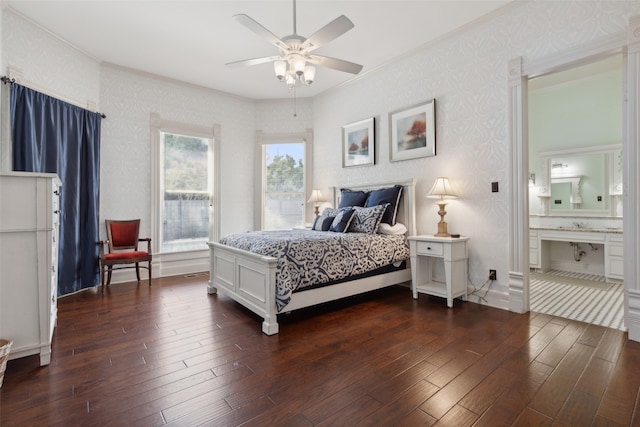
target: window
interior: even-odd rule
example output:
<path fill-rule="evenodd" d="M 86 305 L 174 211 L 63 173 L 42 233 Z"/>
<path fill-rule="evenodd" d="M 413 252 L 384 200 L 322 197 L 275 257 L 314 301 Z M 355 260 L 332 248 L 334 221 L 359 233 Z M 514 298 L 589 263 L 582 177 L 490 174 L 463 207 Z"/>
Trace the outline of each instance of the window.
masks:
<path fill-rule="evenodd" d="M 165 132 L 161 132 L 161 144 L 160 151 L 161 155 L 160 184 L 162 204 L 160 214 L 161 233 L 160 244 L 160 252 L 174 252 L 198 249 L 207 249 L 206 243 L 209 239 L 209 212 L 212 176 L 211 166 L 212 140 L 207 138 L 183 135 Z"/>
<path fill-rule="evenodd" d="M 219 212 L 215 207 L 219 205 L 219 163 L 220 125 L 198 126 L 164 120 L 156 113 L 151 113 L 151 120 L 151 201 L 151 232 L 154 254 L 175 254 L 164 258 L 160 256 L 154 259 L 162 264 L 190 259 L 193 263 L 193 251 L 208 251 L 207 242 L 219 238 Z M 172 264 L 175 269 L 178 264 Z"/>
<path fill-rule="evenodd" d="M 297 143 L 273 143 L 263 145 L 264 170 L 265 174 L 264 181 L 263 229 L 267 230 L 284 229 L 290 229 L 296 227 L 301 227 L 304 223 L 304 216 L 305 212 L 304 205 L 305 186 L 304 173 L 304 142 Z"/>
<path fill-rule="evenodd" d="M 278 230 L 304 227 L 306 217 L 311 211 L 306 201 L 309 194 L 308 184 L 310 180 L 311 148 L 311 130 L 304 135 L 294 136 L 272 136 L 266 139 L 259 130 L 258 135 L 258 141 L 260 149 L 261 169 L 260 182 L 258 188 L 262 188 L 261 194 L 258 195 L 260 200 L 260 219 L 258 223 L 263 230 Z"/>

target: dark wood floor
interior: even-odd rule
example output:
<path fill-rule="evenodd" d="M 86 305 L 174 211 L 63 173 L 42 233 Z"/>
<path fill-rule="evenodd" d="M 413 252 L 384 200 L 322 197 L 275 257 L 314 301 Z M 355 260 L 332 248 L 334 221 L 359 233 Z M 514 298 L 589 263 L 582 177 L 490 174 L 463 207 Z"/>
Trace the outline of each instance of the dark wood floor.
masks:
<path fill-rule="evenodd" d="M 281 317 L 281 334 L 269 337 L 260 333 L 260 319 L 222 295 L 206 295 L 206 277 L 156 279 L 152 288 L 134 283 L 113 285 L 103 295 L 93 290 L 60 299 L 58 324 L 54 335 L 52 364 L 41 368 L 35 356 L 9 361 L 0 397 L 0 425 L 5 426 L 143 425 L 282 426 L 388 426 L 450 425 L 498 426 L 511 425 L 626 426 L 640 423 L 636 412 L 640 382 L 640 344 L 627 341 L 624 332 L 539 314 L 520 315 L 457 300 L 453 309 L 447 309 L 444 299 L 422 296 L 415 302 L 407 288 L 397 287 Z"/>

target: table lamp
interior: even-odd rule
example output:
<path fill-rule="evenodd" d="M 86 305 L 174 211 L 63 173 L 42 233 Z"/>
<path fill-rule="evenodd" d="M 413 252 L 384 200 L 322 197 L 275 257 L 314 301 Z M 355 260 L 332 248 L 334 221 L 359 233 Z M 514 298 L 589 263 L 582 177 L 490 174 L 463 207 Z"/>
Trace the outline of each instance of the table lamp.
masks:
<path fill-rule="evenodd" d="M 440 237 L 451 237 L 447 230 L 447 224 L 444 220 L 444 216 L 446 215 L 445 207 L 447 203 L 445 199 L 455 199 L 457 196 L 451 186 L 447 177 L 438 177 L 428 194 L 427 197 L 439 199 L 438 205 L 439 209 L 438 213 L 440 217 L 440 220 L 438 224 L 438 232 L 433 236 Z"/>
<path fill-rule="evenodd" d="M 310 197 L 307 201 L 307 203 L 314 203 L 315 213 L 316 216 L 320 215 L 319 214 L 319 204 L 326 201 L 323 196 L 320 190 L 316 189 L 313 189 Z"/>

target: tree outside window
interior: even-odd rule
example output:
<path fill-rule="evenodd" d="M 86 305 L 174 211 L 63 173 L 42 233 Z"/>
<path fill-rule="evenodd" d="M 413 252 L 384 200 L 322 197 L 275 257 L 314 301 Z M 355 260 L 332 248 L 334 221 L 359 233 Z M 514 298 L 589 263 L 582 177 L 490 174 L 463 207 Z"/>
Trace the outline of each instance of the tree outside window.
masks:
<path fill-rule="evenodd" d="M 304 155 L 304 143 L 277 143 L 264 145 L 265 173 L 265 190 L 263 212 L 263 229 L 267 230 L 282 229 L 290 229 L 296 227 L 302 227 L 304 223 L 304 178 L 305 174 Z"/>

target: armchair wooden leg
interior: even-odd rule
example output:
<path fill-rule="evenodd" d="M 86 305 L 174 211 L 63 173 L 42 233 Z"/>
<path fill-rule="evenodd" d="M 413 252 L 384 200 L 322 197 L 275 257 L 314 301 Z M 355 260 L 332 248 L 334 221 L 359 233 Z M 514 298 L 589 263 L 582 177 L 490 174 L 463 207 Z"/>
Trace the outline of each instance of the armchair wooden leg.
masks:
<path fill-rule="evenodd" d="M 152 284 L 151 280 L 152 278 L 152 266 L 151 262 L 148 262 L 148 267 L 149 285 L 151 288 Z"/>
<path fill-rule="evenodd" d="M 135 267 L 136 273 L 137 281 L 140 282 L 140 276 L 139 267 L 139 263 L 135 263 Z"/>
<path fill-rule="evenodd" d="M 112 266 L 108 266 L 107 281 L 107 286 L 111 284 L 110 283 L 112 275 Z"/>

